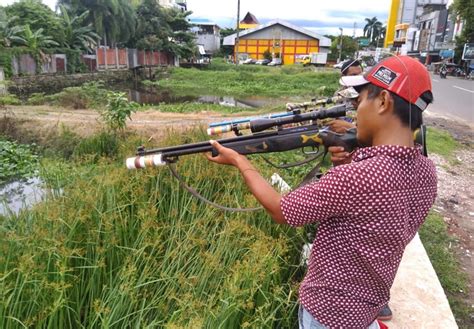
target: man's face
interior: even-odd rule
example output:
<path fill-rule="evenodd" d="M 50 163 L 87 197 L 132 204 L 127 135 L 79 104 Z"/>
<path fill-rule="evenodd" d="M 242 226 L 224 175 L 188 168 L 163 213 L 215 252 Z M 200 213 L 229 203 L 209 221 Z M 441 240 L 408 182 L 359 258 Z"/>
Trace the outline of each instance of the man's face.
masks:
<path fill-rule="evenodd" d="M 357 110 L 356 114 L 357 134 L 357 140 L 361 146 L 371 146 L 372 144 L 373 133 L 376 129 L 378 120 L 377 116 L 376 97 L 372 99 L 368 99 L 368 92 L 366 88 L 359 93 L 359 97 L 357 99 Z"/>
<path fill-rule="evenodd" d="M 362 73 L 362 68 L 359 66 L 352 66 L 348 68 L 345 73 L 346 76 L 354 76 L 361 75 Z"/>

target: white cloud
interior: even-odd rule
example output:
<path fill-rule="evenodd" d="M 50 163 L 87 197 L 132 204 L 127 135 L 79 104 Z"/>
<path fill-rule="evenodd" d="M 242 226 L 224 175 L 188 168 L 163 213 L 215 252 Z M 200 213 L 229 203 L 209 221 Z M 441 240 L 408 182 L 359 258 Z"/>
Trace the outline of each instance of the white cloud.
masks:
<path fill-rule="evenodd" d="M 295 24 L 303 27 L 307 26 L 311 29 L 322 34 L 339 34 L 339 27 L 343 27 L 345 35 L 353 35 L 353 24 L 356 23 L 356 35 L 361 35 L 361 29 L 365 25 L 364 18 L 376 16 L 384 24 L 388 15 L 391 0 L 360 0 L 356 1 L 352 0 L 319 1 L 315 0 L 277 0 L 270 1 L 256 0 L 241 0 L 240 19 L 248 12 L 254 14 L 258 19 L 267 21 L 273 19 L 293 20 Z M 237 0 L 187 0 L 188 9 L 193 11 L 193 17 L 207 18 L 213 20 L 223 27 L 231 27 L 236 26 Z M 57 0 L 41 0 L 54 10 Z M 7 5 L 19 0 L 0 0 L 2 5 Z M 300 23 L 297 21 L 305 21 Z"/>

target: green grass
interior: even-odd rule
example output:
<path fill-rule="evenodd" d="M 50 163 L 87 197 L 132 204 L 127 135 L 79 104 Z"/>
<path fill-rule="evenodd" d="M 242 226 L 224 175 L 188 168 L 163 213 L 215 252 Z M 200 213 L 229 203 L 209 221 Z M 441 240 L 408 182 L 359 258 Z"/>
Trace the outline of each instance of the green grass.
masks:
<path fill-rule="evenodd" d="M 242 66 L 236 67 L 228 63 L 226 69 L 210 69 L 206 70 L 175 68 L 171 69 L 169 77 L 155 82 L 146 82 L 145 85 L 154 85 L 160 88 L 169 89 L 178 94 L 189 94 L 226 95 L 241 96 L 256 95 L 273 97 L 284 96 L 328 96 L 333 94 L 338 87 L 339 74 L 335 72 L 316 72 L 309 70 L 267 67 L 249 66 Z"/>
<path fill-rule="evenodd" d="M 239 116 L 243 116 L 247 115 L 251 116 L 261 114 L 272 112 L 284 112 L 287 110 L 281 105 L 271 105 L 256 109 L 251 108 L 226 106 L 217 104 L 206 104 L 187 102 L 176 104 L 141 105 L 140 110 L 151 110 L 149 109 L 157 110 L 162 112 L 179 113 L 194 113 L 211 112 L 225 114 L 239 114 Z"/>
<path fill-rule="evenodd" d="M 444 157 L 450 161 L 454 161 L 454 155 L 455 151 L 461 147 L 461 144 L 455 140 L 449 132 L 435 128 L 429 127 L 427 133 L 427 144 L 428 154 L 435 153 Z"/>
<path fill-rule="evenodd" d="M 441 215 L 431 211 L 420 230 L 420 237 L 436 272 L 441 284 L 447 295 L 451 307 L 460 328 L 469 328 L 470 319 L 471 307 L 464 302 L 463 297 L 467 297 L 467 275 L 461 270 L 461 266 L 458 260 L 457 260 L 451 247 L 458 242 L 448 234 L 446 225 Z"/>

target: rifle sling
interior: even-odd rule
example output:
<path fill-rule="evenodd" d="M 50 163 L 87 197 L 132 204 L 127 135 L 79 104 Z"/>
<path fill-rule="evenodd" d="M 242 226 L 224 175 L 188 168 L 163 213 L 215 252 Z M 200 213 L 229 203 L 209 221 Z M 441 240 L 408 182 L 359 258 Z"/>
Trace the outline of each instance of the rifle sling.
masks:
<path fill-rule="evenodd" d="M 172 174 L 178 181 L 181 187 L 185 189 L 195 197 L 200 200 L 214 207 L 225 211 L 236 212 L 246 212 L 257 211 L 263 209 L 263 207 L 249 208 L 238 208 L 226 207 L 218 204 L 207 199 L 200 194 L 194 189 L 186 184 L 181 177 L 177 172 L 174 164 L 170 163 L 169 162 L 168 167 Z"/>

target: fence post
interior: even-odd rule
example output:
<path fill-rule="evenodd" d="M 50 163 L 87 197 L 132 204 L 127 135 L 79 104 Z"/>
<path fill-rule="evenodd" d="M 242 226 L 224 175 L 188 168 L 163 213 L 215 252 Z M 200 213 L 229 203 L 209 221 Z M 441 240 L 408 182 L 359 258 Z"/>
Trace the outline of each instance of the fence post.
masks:
<path fill-rule="evenodd" d="M 115 54 L 116 68 L 118 71 L 119 67 L 119 58 L 118 53 L 118 49 L 116 46 L 115 50 Z"/>
<path fill-rule="evenodd" d="M 105 44 L 104 49 L 104 66 L 106 71 L 108 70 L 107 59 L 107 51 L 106 47 L 107 47 Z"/>
<path fill-rule="evenodd" d="M 0 67 L 0 96 L 4 95 L 8 92 L 6 92 L 6 87 L 4 81 L 4 71 L 3 67 Z"/>

